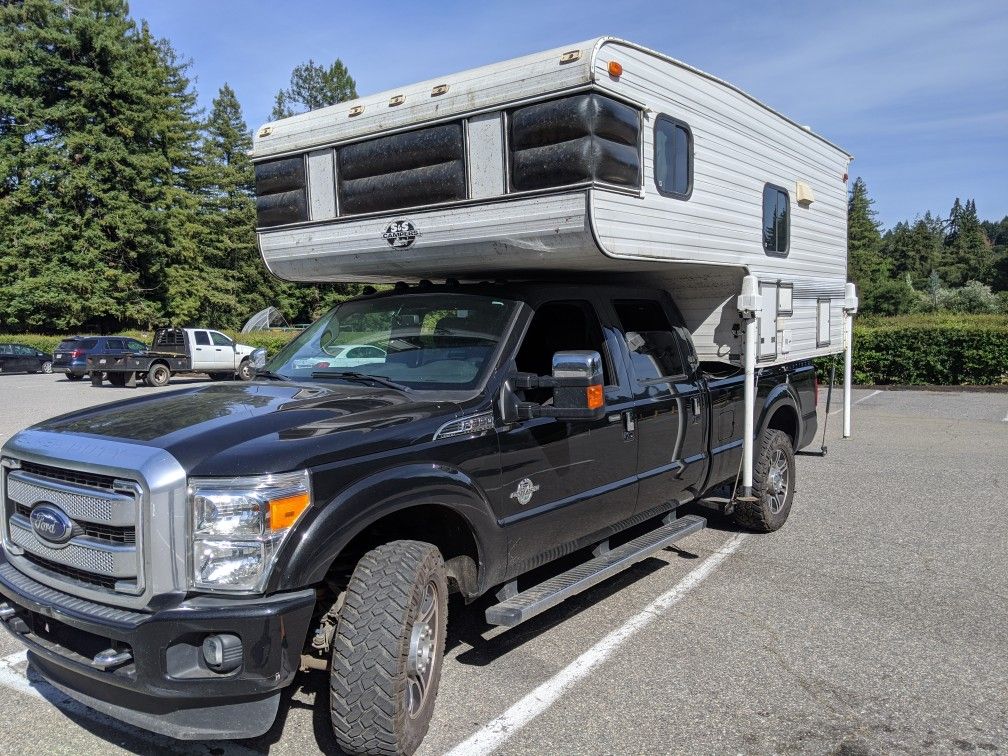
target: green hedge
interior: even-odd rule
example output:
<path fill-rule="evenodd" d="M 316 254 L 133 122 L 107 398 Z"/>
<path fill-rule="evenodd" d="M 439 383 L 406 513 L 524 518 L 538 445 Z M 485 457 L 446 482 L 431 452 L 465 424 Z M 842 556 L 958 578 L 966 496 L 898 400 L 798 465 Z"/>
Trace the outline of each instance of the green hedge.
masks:
<path fill-rule="evenodd" d="M 941 314 L 904 316 L 858 320 L 855 324 L 852 366 L 853 379 L 856 384 L 944 385 L 1008 385 L 1008 317 L 992 315 L 963 315 Z M 832 358 L 816 360 L 821 377 L 827 378 Z M 838 382 L 842 369 L 842 357 L 837 357 Z"/>

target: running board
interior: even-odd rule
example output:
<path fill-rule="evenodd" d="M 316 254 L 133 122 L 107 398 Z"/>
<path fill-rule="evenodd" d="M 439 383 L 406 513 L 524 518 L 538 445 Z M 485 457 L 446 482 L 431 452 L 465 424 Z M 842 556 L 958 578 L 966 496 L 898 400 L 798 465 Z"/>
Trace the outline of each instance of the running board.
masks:
<path fill-rule="evenodd" d="M 566 572 L 549 579 L 486 609 L 487 624 L 513 627 L 559 604 L 565 600 L 596 585 L 606 579 L 645 559 L 657 551 L 668 546 L 682 538 L 706 527 L 706 518 L 687 514 L 614 549 L 606 551 Z"/>

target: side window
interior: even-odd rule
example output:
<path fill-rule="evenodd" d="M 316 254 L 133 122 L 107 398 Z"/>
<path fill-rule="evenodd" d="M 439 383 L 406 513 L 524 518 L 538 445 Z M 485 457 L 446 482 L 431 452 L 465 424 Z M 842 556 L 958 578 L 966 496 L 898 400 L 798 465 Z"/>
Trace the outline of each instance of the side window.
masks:
<path fill-rule="evenodd" d="M 229 338 L 222 334 L 217 332 L 210 332 L 211 338 L 215 346 L 233 346 L 234 342 Z"/>
<path fill-rule="evenodd" d="M 763 197 L 763 244 L 766 254 L 781 256 L 787 256 L 789 249 L 789 229 L 790 218 L 789 207 L 789 195 L 785 189 L 768 184 L 764 186 Z"/>
<path fill-rule="evenodd" d="M 15 353 L 24 356 L 34 356 L 34 352 L 29 347 L 20 345 L 15 345 L 14 349 Z"/>
<path fill-rule="evenodd" d="M 686 372 L 677 336 L 661 304 L 654 300 L 615 300 L 612 304 L 625 334 L 634 372 L 639 381 L 649 382 L 684 376 Z"/>
<path fill-rule="evenodd" d="M 195 343 L 198 345 L 210 345 L 210 339 L 206 331 L 196 331 L 194 335 L 195 337 Z"/>
<path fill-rule="evenodd" d="M 146 350 L 146 345 L 139 341 L 133 340 L 127 340 L 127 347 L 130 351 L 135 352 L 140 352 Z"/>
<path fill-rule="evenodd" d="M 680 199 L 688 199 L 692 191 L 693 181 L 693 137 L 687 124 L 665 115 L 659 115 L 656 120 L 654 134 L 654 176 L 657 189 L 662 195 Z"/>
<path fill-rule="evenodd" d="M 609 385 L 613 384 L 611 364 L 600 322 L 593 306 L 585 300 L 548 302 L 539 306 L 528 328 L 516 357 L 516 363 L 518 371 L 550 376 L 552 369 L 552 357 L 555 352 L 567 350 L 586 350 L 597 351 L 602 357 L 604 384 Z M 551 394 L 551 389 L 539 389 L 527 392 L 530 401 L 545 401 Z"/>
<path fill-rule="evenodd" d="M 115 338 L 106 339 L 106 349 L 110 350 L 120 350 L 120 351 L 125 349 L 124 341 L 121 339 Z"/>

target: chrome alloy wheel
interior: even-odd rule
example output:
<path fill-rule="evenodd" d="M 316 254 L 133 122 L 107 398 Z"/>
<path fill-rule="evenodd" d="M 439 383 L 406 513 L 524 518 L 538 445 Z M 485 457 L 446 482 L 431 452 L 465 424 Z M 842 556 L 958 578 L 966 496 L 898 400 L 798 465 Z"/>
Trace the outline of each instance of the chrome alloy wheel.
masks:
<path fill-rule="evenodd" d="M 417 716 L 422 709 L 433 677 L 436 656 L 438 651 L 439 603 L 438 588 L 432 579 L 426 585 L 422 601 L 411 631 L 409 653 L 407 663 L 406 707 L 411 718 Z"/>
<path fill-rule="evenodd" d="M 783 450 L 776 449 L 773 453 L 768 471 L 766 493 L 771 514 L 778 514 L 783 508 L 787 499 L 789 484 L 788 460 Z"/>

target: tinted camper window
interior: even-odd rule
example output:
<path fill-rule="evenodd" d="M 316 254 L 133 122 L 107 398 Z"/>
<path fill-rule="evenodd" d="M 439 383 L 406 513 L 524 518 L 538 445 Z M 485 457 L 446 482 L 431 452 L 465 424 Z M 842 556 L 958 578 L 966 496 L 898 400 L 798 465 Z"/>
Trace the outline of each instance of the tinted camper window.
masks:
<path fill-rule="evenodd" d="M 693 139 L 689 128 L 685 123 L 660 114 L 655 123 L 655 152 L 654 159 L 655 181 L 658 191 L 663 195 L 686 200 L 692 192 L 693 168 Z"/>
<path fill-rule="evenodd" d="M 789 197 L 787 192 L 782 188 L 767 184 L 763 192 L 763 245 L 767 254 L 786 256 L 789 249 Z"/>

